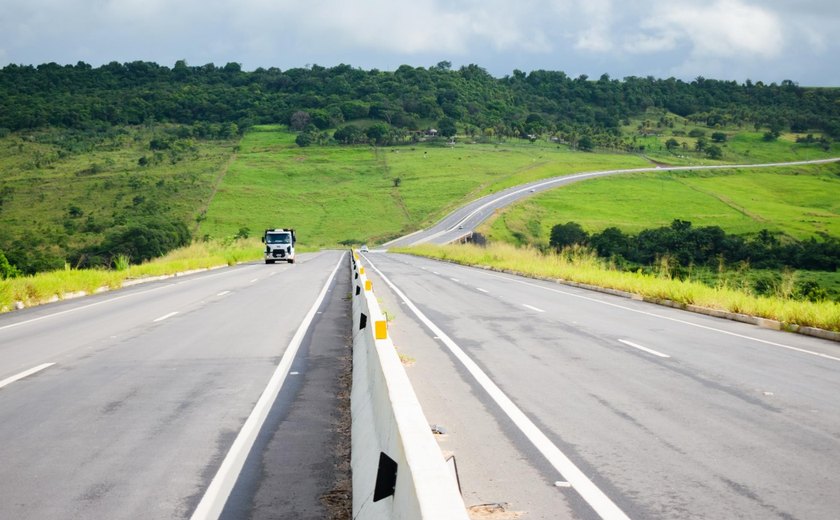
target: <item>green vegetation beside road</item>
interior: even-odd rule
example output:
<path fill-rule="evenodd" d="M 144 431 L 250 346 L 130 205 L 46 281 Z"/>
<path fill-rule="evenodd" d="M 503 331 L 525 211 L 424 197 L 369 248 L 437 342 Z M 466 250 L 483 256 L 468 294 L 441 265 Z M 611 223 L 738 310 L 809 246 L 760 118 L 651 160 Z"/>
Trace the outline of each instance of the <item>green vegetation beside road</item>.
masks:
<path fill-rule="evenodd" d="M 652 172 L 589 180 L 544 193 L 509 208 L 478 230 L 492 240 L 541 246 L 548 245 L 552 226 L 570 221 L 578 222 L 590 233 L 614 226 L 628 233 L 636 233 L 644 229 L 668 225 L 675 219 L 689 220 L 696 227 L 716 225 L 732 234 L 754 234 L 763 229 L 798 239 L 805 239 L 823 233 L 840 238 L 840 164 L 831 164 L 752 170 L 676 172 Z"/>
<path fill-rule="evenodd" d="M 222 131 L 222 125 L 198 125 L 194 127 L 171 125 L 148 125 L 139 127 L 107 127 L 83 131 L 48 129 L 10 134 L 0 138 L 0 248 L 11 262 L 27 274 L 61 268 L 68 262 L 72 267 L 109 266 L 117 253 L 129 255 L 134 263 L 160 255 L 171 249 L 188 243 L 197 219 L 210 199 L 215 185 L 231 159 L 237 137 Z"/>
<path fill-rule="evenodd" d="M 535 179 L 600 169 L 641 167 L 651 164 L 636 156 L 625 154 L 594 154 L 570 151 L 566 146 L 535 144 L 520 139 L 498 144 L 456 144 L 452 146 L 437 146 L 425 143 L 403 147 L 316 146 L 299 147 L 294 144 L 295 136 L 283 126 L 257 126 L 243 137 L 237 159 L 230 167 L 209 208 L 199 234 L 215 237 L 229 236 L 246 226 L 253 232 L 279 225 L 295 226 L 302 242 L 311 247 L 380 242 L 427 225 L 457 206 L 488 193 Z"/>
<path fill-rule="evenodd" d="M 788 298 L 840 301 L 840 273 L 835 269 L 811 270 L 840 261 L 836 254 L 820 259 L 840 235 L 840 164 L 831 164 L 752 170 L 676 172 L 655 172 L 592 180 L 544 193 L 509 208 L 479 229 L 490 241 L 533 246 L 545 250 L 557 245 L 551 243 L 552 228 L 571 222 L 580 224 L 583 232 L 592 235 L 592 240 L 581 240 L 596 249 L 615 266 L 631 271 L 656 272 L 665 261 L 673 276 L 704 283 L 713 288 L 723 283 L 755 295 L 783 294 Z M 688 221 L 695 230 L 716 227 L 733 238 L 706 232 L 707 239 L 719 242 L 732 258 L 724 258 L 722 251 L 716 260 L 698 261 L 696 253 L 679 254 L 679 248 L 711 248 L 714 244 L 676 244 L 676 231 L 654 234 L 658 228 L 668 228 L 676 221 Z M 606 247 L 604 230 L 610 233 L 609 242 L 626 241 L 644 231 L 644 240 Z M 641 263 L 635 257 L 646 256 L 639 248 L 656 251 L 659 260 L 646 260 Z M 615 253 L 627 247 L 627 253 Z"/>
<path fill-rule="evenodd" d="M 83 292 L 89 294 L 105 288 L 114 289 L 122 286 L 126 281 L 227 265 L 233 265 L 240 262 L 262 259 L 262 247 L 258 239 L 198 242 L 186 247 L 175 250 L 160 258 L 138 265 L 129 265 L 122 264 L 120 269 L 72 269 L 68 266 L 62 269 L 4 280 L 0 279 L 0 312 L 8 312 L 18 301 L 27 307 L 59 299 L 63 299 L 75 293 Z"/>
<path fill-rule="evenodd" d="M 826 301 L 816 302 L 794 300 L 784 296 L 757 296 L 723 283 L 713 287 L 696 281 L 673 279 L 665 273 L 658 275 L 618 270 L 586 249 L 573 248 L 562 253 L 543 253 L 532 248 L 517 248 L 509 244 L 494 244 L 487 247 L 468 245 L 435 246 L 423 245 L 393 250 L 395 251 L 446 260 L 466 265 L 483 266 L 520 273 L 525 275 L 570 281 L 629 292 L 653 299 L 668 300 L 685 305 L 691 305 L 777 320 L 788 325 L 809 326 L 840 332 L 840 303 Z"/>

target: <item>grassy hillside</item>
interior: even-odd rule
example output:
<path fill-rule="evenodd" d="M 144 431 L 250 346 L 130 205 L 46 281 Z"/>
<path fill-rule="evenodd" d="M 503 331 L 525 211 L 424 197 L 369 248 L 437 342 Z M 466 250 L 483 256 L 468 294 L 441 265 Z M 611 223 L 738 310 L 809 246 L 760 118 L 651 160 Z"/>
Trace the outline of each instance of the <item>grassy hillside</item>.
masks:
<path fill-rule="evenodd" d="M 574 220 L 591 234 L 614 226 L 634 235 L 645 229 L 667 226 L 675 219 L 688 220 L 696 227 L 717 226 L 732 234 L 754 235 L 763 228 L 799 241 L 824 234 L 840 237 L 840 164 L 766 169 L 761 171 L 741 170 L 706 172 L 655 172 L 592 180 L 544 193 L 507 209 L 478 229 L 492 241 L 520 244 L 548 245 L 552 226 Z M 780 271 L 750 269 L 746 266 L 731 265 L 726 268 L 693 267 L 688 274 L 690 278 L 714 286 L 740 287 L 748 292 L 786 296 L 785 290 L 814 284 L 825 290 L 827 297 L 840 301 L 840 273 L 820 271 Z"/>
<path fill-rule="evenodd" d="M 480 230 L 493 240 L 547 244 L 552 226 L 570 221 L 579 222 L 587 231 L 594 232 L 614 225 L 627 232 L 636 233 L 644 229 L 669 225 L 675 219 L 690 220 L 696 227 L 716 225 L 731 233 L 747 234 L 766 229 L 801 239 L 824 233 L 840 237 L 840 164 L 767 169 L 759 171 L 743 170 L 704 172 L 654 172 L 591 180 L 541 194 L 506 210 Z"/>
<path fill-rule="evenodd" d="M 646 166 L 651 163 L 638 157 L 625 154 L 595 154 L 569 151 L 568 147 L 520 141 L 498 144 L 460 144 L 450 147 L 425 144 L 392 148 L 317 146 L 301 148 L 294 144 L 295 135 L 278 126 L 259 126 L 244 136 L 238 153 L 209 208 L 199 233 L 216 237 L 234 234 L 244 226 L 255 232 L 267 227 L 292 226 L 299 231 L 302 243 L 317 246 L 380 241 L 417 229 L 434 221 L 459 204 L 512 185 L 540 178 L 606 168 Z"/>
<path fill-rule="evenodd" d="M 705 121 L 682 117 L 661 109 L 648 109 L 644 114 L 628 119 L 621 128 L 623 145 L 637 151 L 658 162 L 675 165 L 735 163 L 757 163 L 806 160 L 840 156 L 840 144 L 830 140 L 820 141 L 822 134 L 806 132 L 780 132 L 777 138 L 765 140 L 765 129 L 759 131 L 737 124 L 707 126 Z M 713 144 L 721 150 L 722 156 L 718 159 L 710 159 L 705 151 Z M 678 145 L 669 151 L 666 143 L 673 138 Z M 723 140 L 717 143 L 712 136 L 717 133 L 724 135 Z M 704 140 L 704 146 L 698 150 L 697 141 Z M 806 139 L 810 133 L 812 140 Z"/>
<path fill-rule="evenodd" d="M 204 140 L 179 136 L 181 127 L 159 125 L 155 127 L 119 127 L 85 131 L 50 129 L 10 134 L 0 139 L 0 251 L 4 251 L 11 261 L 28 271 L 63 267 L 66 260 L 74 263 L 85 260 L 83 251 L 101 242 L 106 234 L 134 224 L 143 224 L 151 221 L 184 222 L 195 228 L 195 218 L 210 200 L 215 183 L 233 156 L 235 140 Z"/>

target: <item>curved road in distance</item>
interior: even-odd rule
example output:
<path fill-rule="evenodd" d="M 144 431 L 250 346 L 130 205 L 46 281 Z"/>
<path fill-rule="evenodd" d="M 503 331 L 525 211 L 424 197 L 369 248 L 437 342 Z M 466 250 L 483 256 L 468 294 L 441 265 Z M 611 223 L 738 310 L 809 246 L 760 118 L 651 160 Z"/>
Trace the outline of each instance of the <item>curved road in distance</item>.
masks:
<path fill-rule="evenodd" d="M 471 233 L 474 228 L 487 219 L 497 210 L 536 193 L 583 180 L 616 175 L 658 171 L 675 171 L 737 169 L 749 169 L 831 163 L 840 161 L 839 157 L 826 159 L 786 162 L 754 164 L 736 164 L 701 166 L 650 167 L 643 168 L 622 169 L 588 172 L 550 178 L 516 186 L 483 197 L 469 203 L 447 215 L 432 227 L 396 239 L 381 245 L 382 248 L 410 246 L 424 243 L 445 244 L 460 240 Z"/>

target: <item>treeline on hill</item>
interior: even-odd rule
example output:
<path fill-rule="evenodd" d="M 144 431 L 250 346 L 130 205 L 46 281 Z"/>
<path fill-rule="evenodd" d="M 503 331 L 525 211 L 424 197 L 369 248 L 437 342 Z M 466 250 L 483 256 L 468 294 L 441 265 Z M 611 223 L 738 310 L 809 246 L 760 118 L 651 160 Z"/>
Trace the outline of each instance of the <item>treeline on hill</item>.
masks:
<path fill-rule="evenodd" d="M 587 246 L 596 251 L 599 256 L 611 259 L 624 268 L 655 265 L 664 260 L 669 263 L 670 274 L 681 278 L 685 276 L 690 266 L 703 266 L 715 269 L 722 265 L 747 264 L 752 268 L 781 270 L 785 268 L 834 272 L 840 265 L 840 239 L 825 235 L 821 241 L 813 237 L 803 241 L 781 240 L 766 228 L 750 238 L 727 233 L 718 226 L 693 227 L 691 222 L 677 219 L 669 226 L 643 230 L 636 235 L 624 233 L 620 228 L 609 227 L 600 232 L 589 234 L 576 221 L 552 226 L 549 245 L 557 251 L 575 245 Z M 799 290 L 804 298 L 815 300 L 827 297 L 825 291 L 816 286 L 809 285 Z"/>
<path fill-rule="evenodd" d="M 307 68 L 242 70 L 239 64 L 191 66 L 180 60 L 171 68 L 150 62 L 112 63 L 95 68 L 83 62 L 72 65 L 9 65 L 0 70 L 0 133 L 49 126 L 84 128 L 101 123 L 112 125 L 139 124 L 149 120 L 176 123 L 235 123 L 240 130 L 262 123 L 287 123 L 299 129 L 309 128 L 307 140 L 318 139 L 317 132 L 356 120 L 377 120 L 383 125 L 362 137 L 349 128 L 335 140 L 348 143 L 372 140 L 388 145 L 406 135 L 387 132 L 392 129 L 415 131 L 440 126 L 441 135 L 453 134 L 456 123 L 468 133 L 501 137 L 549 134 L 585 137 L 586 144 L 620 135 L 619 126 L 629 118 L 654 106 L 711 126 L 750 124 L 776 131 L 816 131 L 840 138 L 840 89 L 804 88 L 788 80 L 778 84 L 710 80 L 699 77 L 692 81 L 632 77 L 616 80 L 605 74 L 595 81 L 584 75 L 574 79 L 561 72 L 539 70 L 527 73 L 518 70 L 502 78 L 494 78 L 476 64 L 452 70 L 449 61 L 427 68 L 404 65 L 394 71 L 362 70 L 345 64 L 327 68 L 315 65 Z"/>

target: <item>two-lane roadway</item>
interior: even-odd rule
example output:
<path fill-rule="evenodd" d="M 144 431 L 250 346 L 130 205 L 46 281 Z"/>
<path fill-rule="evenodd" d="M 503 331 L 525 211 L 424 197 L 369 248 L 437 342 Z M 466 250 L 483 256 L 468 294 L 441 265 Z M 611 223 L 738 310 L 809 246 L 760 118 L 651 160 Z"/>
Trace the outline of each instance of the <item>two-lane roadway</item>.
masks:
<path fill-rule="evenodd" d="M 346 253 L 325 252 L 302 256 L 296 265 L 251 264 L 162 281 L 0 316 L 0 432 L 0 518 L 19 519 L 70 518 L 189 518 L 199 506 L 205 508 L 195 518 L 217 516 L 235 484 L 239 487 L 235 517 L 284 515 L 307 519 L 326 516 L 317 497 L 330 489 L 335 473 L 331 467 L 336 428 L 329 422 L 334 409 L 311 403 L 324 419 L 315 431 L 295 432 L 283 427 L 284 416 L 299 413 L 293 404 L 298 393 L 334 401 L 339 367 L 334 361 L 346 355 L 349 324 L 347 297 Z M 251 445 L 240 438 L 251 435 L 261 449 L 271 450 L 273 431 L 261 432 L 262 423 L 249 418 L 260 412 L 274 429 L 304 438 L 306 446 L 287 445 L 283 448 L 299 454 L 296 466 L 283 473 L 277 467 L 260 472 L 263 453 L 249 454 Z M 306 389 L 310 374 L 329 366 L 324 396 Z M 257 480 L 236 484 L 243 467 L 249 475 L 269 474 L 287 481 L 267 484 Z M 274 510 L 251 515 L 267 497 L 275 497 Z M 296 495 L 277 502 L 288 489 Z M 275 401 L 283 406 L 282 416 L 277 416 Z M 330 313 L 330 320 L 318 321 L 322 313 Z M 231 448 L 239 445 L 240 454 L 232 456 Z M 274 394 L 265 390 L 274 383 Z"/>
<path fill-rule="evenodd" d="M 466 504 L 507 503 L 508 510 L 524 513 L 523 519 L 600 518 L 668 519 L 837 519 L 840 503 L 837 472 L 840 458 L 840 344 L 770 330 L 551 283 L 403 255 L 371 253 L 362 260 L 374 282 L 374 290 L 391 317 L 389 333 L 410 366 L 406 368 L 430 423 L 443 426 L 441 448 L 455 455 Z"/>

